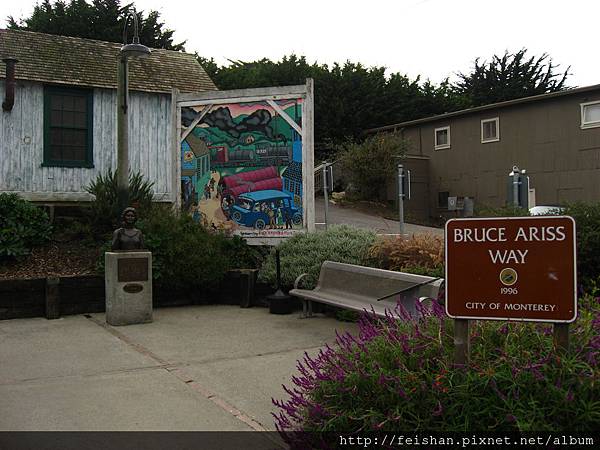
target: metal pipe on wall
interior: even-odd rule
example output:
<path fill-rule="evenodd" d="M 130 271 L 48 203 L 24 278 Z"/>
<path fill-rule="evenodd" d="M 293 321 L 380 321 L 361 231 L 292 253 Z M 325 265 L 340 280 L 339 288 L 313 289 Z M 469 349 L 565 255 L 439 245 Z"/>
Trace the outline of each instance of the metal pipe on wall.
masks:
<path fill-rule="evenodd" d="M 14 58 L 4 58 L 2 61 L 6 64 L 5 98 L 2 104 L 3 110 L 7 112 L 11 111 L 14 105 L 15 97 L 16 82 L 15 75 L 15 67 L 18 60 Z"/>

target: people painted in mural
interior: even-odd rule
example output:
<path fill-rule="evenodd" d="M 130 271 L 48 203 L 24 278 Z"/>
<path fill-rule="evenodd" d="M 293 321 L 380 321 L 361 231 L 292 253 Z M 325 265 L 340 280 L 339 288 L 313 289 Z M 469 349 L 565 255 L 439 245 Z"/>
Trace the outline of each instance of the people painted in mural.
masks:
<path fill-rule="evenodd" d="M 199 204 L 192 207 L 192 216 L 193 220 L 197 223 L 199 223 L 201 219 L 201 213 Z"/>
<path fill-rule="evenodd" d="M 195 157 L 186 163 L 186 175 L 195 191 L 187 190 L 186 195 L 193 194 L 193 203 L 199 211 L 189 209 L 196 218 L 202 212 L 210 224 L 220 229 L 224 227 L 234 231 L 259 232 L 263 235 L 270 230 L 284 229 L 290 231 L 302 228 L 302 144 L 300 134 L 290 125 L 290 121 L 301 123 L 302 101 L 298 99 L 288 100 L 277 100 L 277 110 L 265 102 L 241 103 L 212 106 L 184 141 L 187 158 Z M 182 113 L 182 124 L 188 127 L 205 106 L 199 106 Z"/>
<path fill-rule="evenodd" d="M 291 229 L 293 228 L 292 221 L 292 217 L 290 212 L 288 209 L 284 208 L 283 211 L 283 216 L 285 223 L 285 229 Z"/>
<path fill-rule="evenodd" d="M 276 213 L 275 208 L 273 203 L 268 207 L 267 214 L 269 218 L 269 228 L 271 229 L 275 229 L 276 227 Z"/>

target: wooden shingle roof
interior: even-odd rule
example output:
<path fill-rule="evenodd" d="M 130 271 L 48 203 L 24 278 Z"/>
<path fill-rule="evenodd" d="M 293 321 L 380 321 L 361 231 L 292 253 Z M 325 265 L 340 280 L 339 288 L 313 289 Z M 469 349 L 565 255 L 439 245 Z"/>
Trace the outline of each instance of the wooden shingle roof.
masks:
<path fill-rule="evenodd" d="M 79 38 L 16 30 L 0 30 L 0 58 L 17 58 L 16 79 L 51 83 L 117 89 L 117 59 L 122 44 Z M 129 89 L 134 90 L 152 92 L 170 92 L 173 87 L 187 93 L 218 89 L 192 54 L 161 49 L 152 49 L 152 54 L 145 58 L 133 58 L 129 60 Z M 5 77 L 4 63 L 0 61 L 0 79 Z"/>

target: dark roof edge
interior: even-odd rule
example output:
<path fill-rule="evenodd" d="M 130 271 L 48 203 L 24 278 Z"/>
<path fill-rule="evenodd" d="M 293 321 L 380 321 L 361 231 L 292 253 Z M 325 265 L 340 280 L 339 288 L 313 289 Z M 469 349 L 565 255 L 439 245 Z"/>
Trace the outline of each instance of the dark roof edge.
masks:
<path fill-rule="evenodd" d="M 595 90 L 600 90 L 600 84 L 598 84 L 579 88 L 567 89 L 561 91 L 520 98 L 497 103 L 490 104 L 438 115 L 428 117 L 370 129 L 365 130 L 365 133 L 371 133 L 392 130 L 420 124 L 479 112 L 497 108 L 501 108 L 519 104 L 550 99 L 557 97 L 582 93 Z"/>
<path fill-rule="evenodd" d="M 72 82 L 67 82 L 56 80 L 52 80 L 34 77 L 21 78 L 17 76 L 15 78 L 17 81 L 34 83 L 42 83 L 50 85 L 63 86 L 98 89 L 103 89 L 116 90 L 118 87 L 105 84 L 95 83 L 91 84 Z M 129 86 L 129 92 L 141 92 L 165 94 L 171 94 L 172 89 L 164 90 L 134 87 Z M 0 76 L 0 80 L 4 80 L 5 76 Z"/>
<path fill-rule="evenodd" d="M 75 36 L 70 36 L 51 33 L 47 33 L 16 29 L 0 28 L 0 34 L 5 32 L 30 34 L 51 36 L 59 40 L 64 40 L 85 41 L 91 44 L 106 44 L 118 48 L 122 47 L 124 44 L 119 42 L 107 41 L 96 39 L 86 38 Z M 186 55 L 195 58 L 195 54 L 184 51 L 173 50 L 153 47 L 148 47 L 151 51 L 170 52 L 181 55 Z"/>

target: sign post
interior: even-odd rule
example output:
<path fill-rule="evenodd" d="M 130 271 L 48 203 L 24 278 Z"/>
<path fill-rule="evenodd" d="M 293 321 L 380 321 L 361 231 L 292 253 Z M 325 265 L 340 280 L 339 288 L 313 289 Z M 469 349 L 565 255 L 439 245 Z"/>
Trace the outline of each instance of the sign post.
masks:
<path fill-rule="evenodd" d="M 455 363 L 459 365 L 467 365 L 470 358 L 469 322 L 469 320 L 463 319 L 455 319 L 454 324 L 454 343 L 455 347 L 454 358 Z"/>
<path fill-rule="evenodd" d="M 568 334 L 569 327 L 569 323 L 555 323 L 554 325 L 553 336 L 554 344 L 556 348 L 559 352 L 564 353 L 568 352 L 569 348 L 569 332 Z"/>
<path fill-rule="evenodd" d="M 324 212 L 325 230 L 327 230 L 328 224 L 328 181 L 327 179 L 328 165 L 326 161 L 323 165 L 322 174 L 323 182 L 324 204 Z"/>
<path fill-rule="evenodd" d="M 455 320 L 455 361 L 463 365 L 468 358 L 468 321 L 472 319 L 547 322 L 554 323 L 554 341 L 557 349 L 568 350 L 568 324 L 577 318 L 576 264 L 575 257 L 575 221 L 571 217 L 543 216 L 479 219 L 452 219 L 447 222 L 445 231 L 446 313 Z"/>
<path fill-rule="evenodd" d="M 404 208 L 404 199 L 411 200 L 411 191 L 410 170 L 405 170 L 403 164 L 397 164 L 398 178 L 398 183 L 399 205 L 399 222 L 400 234 L 405 235 Z"/>

